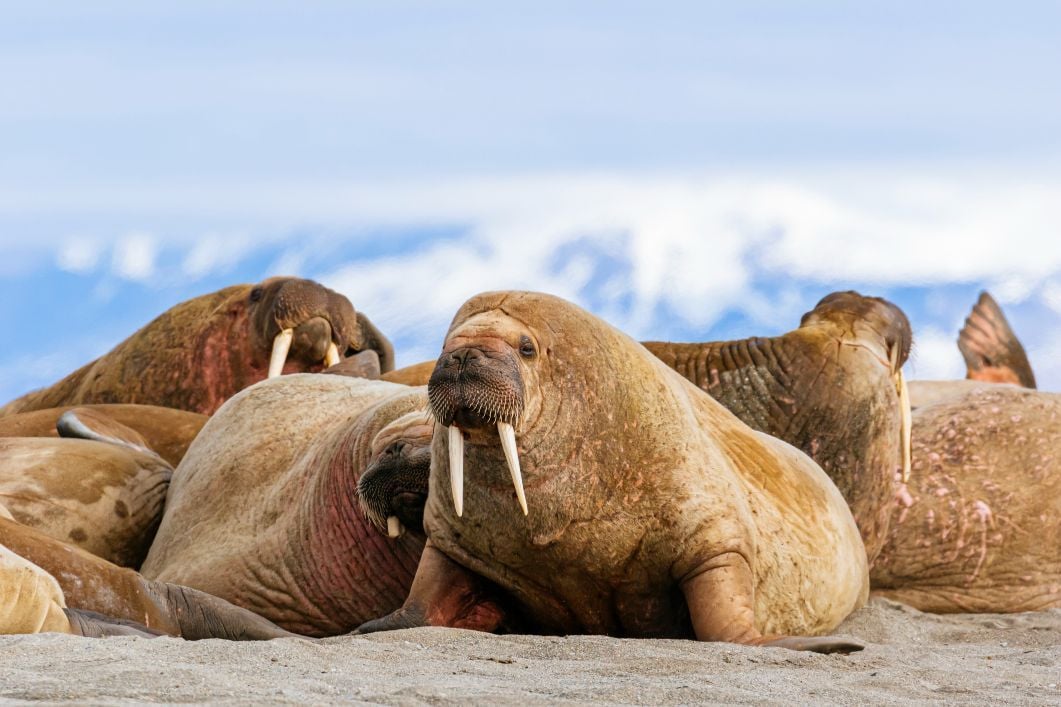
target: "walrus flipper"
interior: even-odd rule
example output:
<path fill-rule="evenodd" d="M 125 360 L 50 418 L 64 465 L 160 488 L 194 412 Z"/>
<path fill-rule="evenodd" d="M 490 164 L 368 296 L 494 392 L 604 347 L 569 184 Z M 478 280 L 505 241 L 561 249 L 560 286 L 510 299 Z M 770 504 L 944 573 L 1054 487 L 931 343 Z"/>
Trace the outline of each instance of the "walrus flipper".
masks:
<path fill-rule="evenodd" d="M 72 634 L 87 637 L 96 638 L 120 636 L 132 636 L 148 638 L 155 638 L 167 635 L 131 620 L 108 617 L 93 611 L 65 608 L 64 612 L 69 620 Z"/>
<path fill-rule="evenodd" d="M 282 629 L 268 620 L 246 609 L 237 606 L 225 600 L 192 588 L 163 582 L 149 581 L 146 587 L 168 620 L 175 624 L 180 636 L 187 640 L 219 639 L 228 640 L 269 640 L 273 638 L 291 637 L 306 638 Z"/>
<path fill-rule="evenodd" d="M 999 383 L 1012 383 L 1028 388 L 1036 389 L 1036 381 L 1024 348 L 1010 326 L 997 302 L 984 290 L 973 308 L 959 334 L 958 346 L 966 362 L 968 379 Z"/>
<path fill-rule="evenodd" d="M 135 430 L 112 419 L 107 416 L 89 408 L 81 407 L 66 411 L 57 419 L 56 428 L 60 437 L 92 440 L 121 446 L 156 457 L 161 458 L 148 444 L 142 435 Z"/>

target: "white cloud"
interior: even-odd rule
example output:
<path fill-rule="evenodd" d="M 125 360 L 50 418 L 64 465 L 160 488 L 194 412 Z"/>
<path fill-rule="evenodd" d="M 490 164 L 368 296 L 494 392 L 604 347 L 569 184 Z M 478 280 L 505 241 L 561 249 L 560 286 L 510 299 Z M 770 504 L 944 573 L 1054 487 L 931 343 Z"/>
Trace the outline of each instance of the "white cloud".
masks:
<path fill-rule="evenodd" d="M 143 281 L 151 278 L 155 271 L 156 245 L 153 237 L 145 233 L 132 233 L 116 243 L 113 251 L 112 266 L 116 275 L 123 278 L 136 281 Z"/>
<path fill-rule="evenodd" d="M 946 332 L 934 326 L 929 326 L 916 331 L 914 346 L 908 366 L 910 379 L 933 380 L 961 379 L 965 377 L 965 367 L 956 344 L 957 332 Z"/>
<path fill-rule="evenodd" d="M 65 271 L 75 273 L 86 273 L 92 271 L 98 263 L 101 253 L 101 248 L 97 242 L 83 238 L 73 238 L 60 246 L 56 258 L 56 263 L 59 268 Z"/>

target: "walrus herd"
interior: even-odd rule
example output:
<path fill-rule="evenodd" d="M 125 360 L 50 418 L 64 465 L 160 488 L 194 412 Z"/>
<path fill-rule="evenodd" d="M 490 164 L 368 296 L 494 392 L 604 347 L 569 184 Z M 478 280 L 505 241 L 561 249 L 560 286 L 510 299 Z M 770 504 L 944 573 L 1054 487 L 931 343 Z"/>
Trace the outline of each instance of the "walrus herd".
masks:
<path fill-rule="evenodd" d="M 548 294 L 497 291 L 474 296 L 457 311 L 437 360 L 395 370 L 392 343 L 349 299 L 310 280 L 274 277 L 257 285 L 238 285 L 176 305 L 101 357 L 49 386 L 0 407 L 0 633 L 62 632 L 86 636 L 134 635 L 257 640 L 287 636 L 318 637 L 430 625 L 502 632 L 684 638 L 843 653 L 863 646 L 829 633 L 874 593 L 932 612 L 1016 612 L 1061 606 L 1061 396 L 1039 392 L 1024 349 L 991 296 L 982 293 L 959 336 L 967 381 L 905 381 L 902 370 L 914 342 L 908 318 L 892 302 L 851 292 L 828 294 L 787 335 L 722 342 L 638 342 L 580 307 Z"/>

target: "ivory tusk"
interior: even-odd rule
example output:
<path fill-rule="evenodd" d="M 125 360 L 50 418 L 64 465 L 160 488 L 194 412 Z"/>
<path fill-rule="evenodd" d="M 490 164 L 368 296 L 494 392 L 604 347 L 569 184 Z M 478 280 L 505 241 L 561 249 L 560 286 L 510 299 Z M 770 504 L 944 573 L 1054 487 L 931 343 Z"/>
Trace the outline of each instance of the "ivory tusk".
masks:
<path fill-rule="evenodd" d="M 388 534 L 389 538 L 396 538 L 402 535 L 405 530 L 397 516 L 390 516 L 387 518 Z"/>
<path fill-rule="evenodd" d="M 897 389 L 901 413 L 902 474 L 902 483 L 907 483 L 910 477 L 912 462 L 912 455 L 911 434 L 912 420 L 911 405 L 907 385 L 901 370 L 898 370 L 896 377 Z"/>
<path fill-rule="evenodd" d="M 281 375 L 284 366 L 287 358 L 293 336 L 293 329 L 287 328 L 278 333 L 274 339 L 268 374 L 268 378 L 273 378 Z"/>
<path fill-rule="evenodd" d="M 450 425 L 449 430 L 448 444 L 449 450 L 449 468 L 451 489 L 455 511 L 458 517 L 462 517 L 463 509 L 463 476 L 464 448 L 462 433 L 456 425 Z"/>
<path fill-rule="evenodd" d="M 520 506 L 525 516 L 529 514 L 522 478 L 514 428 L 511 424 L 498 421 L 497 425 L 500 438 Z"/>
<path fill-rule="evenodd" d="M 336 344 L 332 341 L 329 345 L 324 358 L 324 367 L 328 368 L 337 364 L 341 361 Z"/>

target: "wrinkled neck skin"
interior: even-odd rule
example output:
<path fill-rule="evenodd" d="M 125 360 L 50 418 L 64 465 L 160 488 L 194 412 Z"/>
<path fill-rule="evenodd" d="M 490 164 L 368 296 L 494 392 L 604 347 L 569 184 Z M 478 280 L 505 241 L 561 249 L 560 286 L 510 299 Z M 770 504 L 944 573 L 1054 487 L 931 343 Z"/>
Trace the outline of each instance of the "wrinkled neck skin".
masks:
<path fill-rule="evenodd" d="M 557 331 L 579 330 L 577 350 L 557 343 L 538 342 L 548 363 L 523 376 L 527 407 L 515 428 L 529 513 L 522 515 L 496 430 L 478 430 L 466 436 L 464 448 L 464 516 L 457 517 L 450 488 L 447 428 L 437 424 L 433 439 L 430 490 L 424 520 L 432 545 L 460 564 L 504 589 L 524 613 L 527 626 L 544 633 L 586 632 L 619 635 L 689 635 L 686 607 L 669 573 L 674 551 L 660 539 L 673 529 L 674 517 L 645 498 L 672 497 L 671 478 L 657 471 L 682 465 L 685 456 L 672 431 L 676 426 L 693 427 L 684 419 L 693 414 L 687 401 L 664 386 L 659 375 L 630 376 L 619 386 L 611 371 L 630 370 L 631 351 L 642 359 L 637 365 L 671 374 L 632 342 L 617 344 L 618 334 L 605 327 L 586 326 L 583 320 L 566 321 L 563 312 L 550 314 L 549 326 Z M 626 599 L 639 603 L 643 598 L 651 604 L 641 625 L 623 625 L 617 614 Z M 589 577 L 604 595 L 586 603 L 571 600 L 583 592 Z M 644 577 L 624 577 L 630 563 L 646 566 Z M 607 592 L 626 583 L 636 585 L 636 601 L 621 588 L 609 599 Z M 599 359 L 590 367 L 582 362 L 589 351 Z"/>
<path fill-rule="evenodd" d="M 290 575 L 292 591 L 302 596 L 298 604 L 301 615 L 269 617 L 285 628 L 305 635 L 322 636 L 347 633 L 366 621 L 396 610 L 407 596 L 426 538 L 423 534 L 408 529 L 400 538 L 392 539 L 370 522 L 359 507 L 356 482 L 370 461 L 373 437 L 389 422 L 403 414 L 427 406 L 422 391 L 414 391 L 399 398 L 385 401 L 359 417 L 353 425 L 333 430 L 304 462 L 308 469 L 320 469 L 303 496 L 283 547 L 277 549 Z"/>
<path fill-rule="evenodd" d="M 774 338 L 755 337 L 737 341 L 683 344 L 647 342 L 646 347 L 673 369 L 711 395 L 752 428 L 788 442 L 810 456 L 834 482 L 850 506 L 865 543 L 869 560 L 875 559 L 886 537 L 897 484 L 896 475 L 901 468 L 900 409 L 886 354 L 838 326 L 821 321 Z"/>

